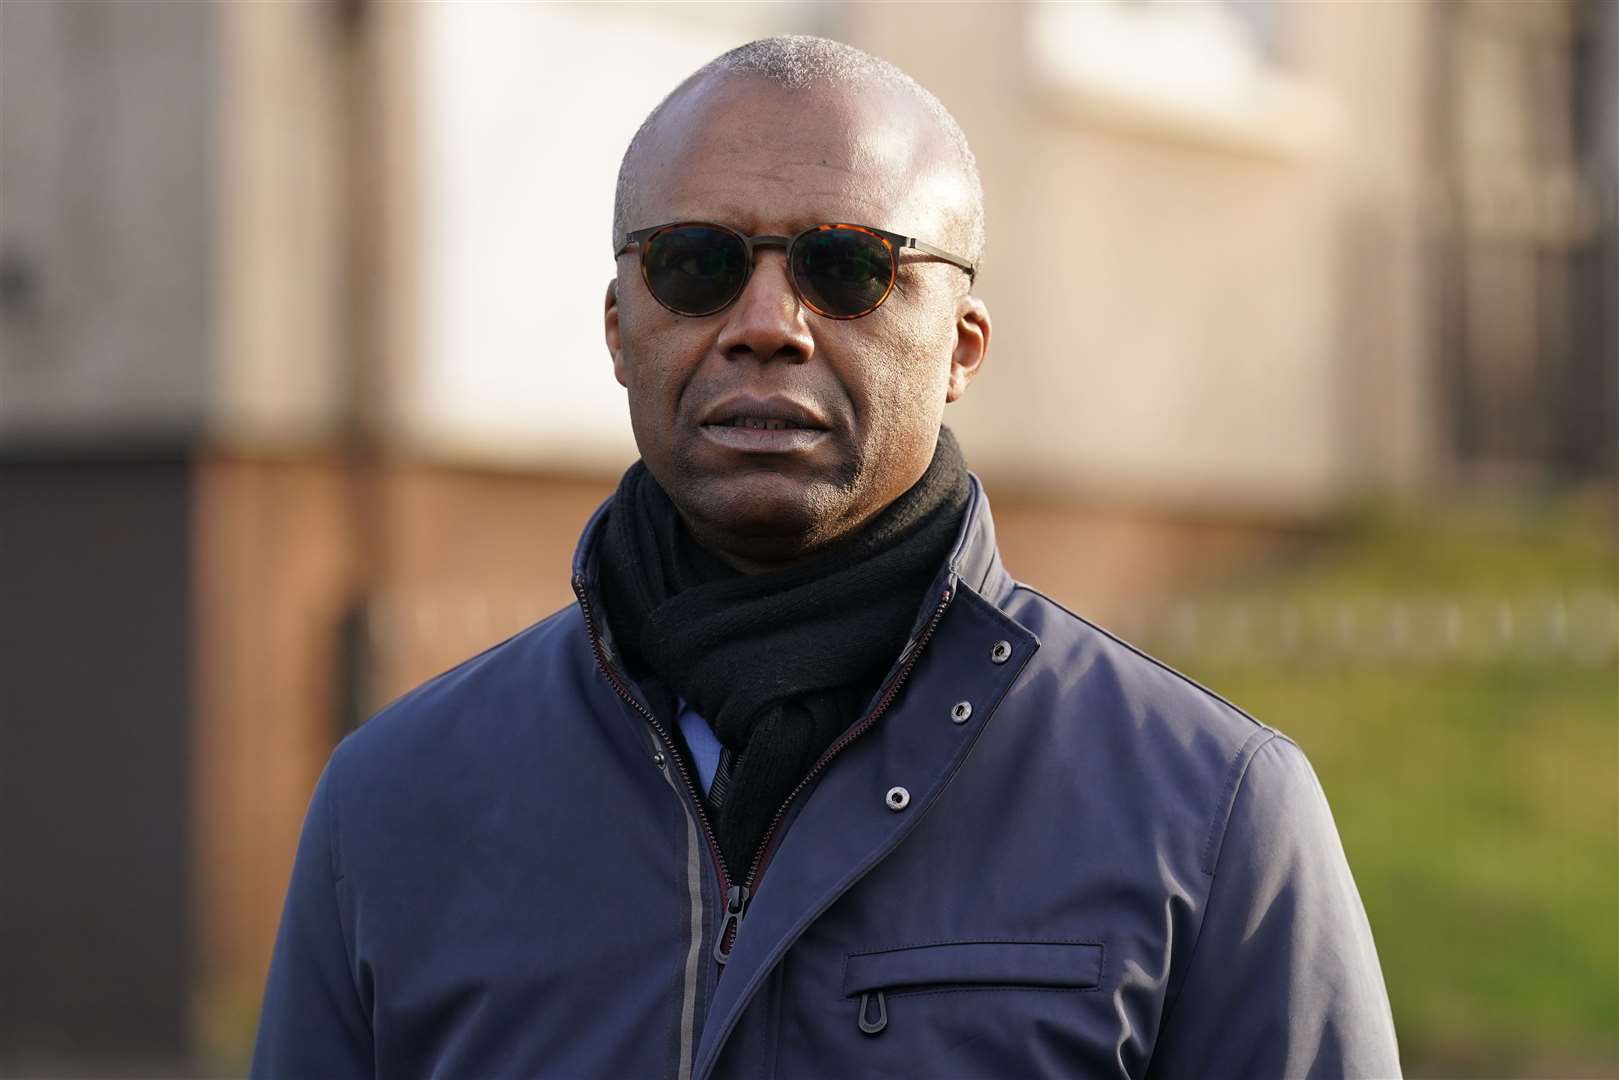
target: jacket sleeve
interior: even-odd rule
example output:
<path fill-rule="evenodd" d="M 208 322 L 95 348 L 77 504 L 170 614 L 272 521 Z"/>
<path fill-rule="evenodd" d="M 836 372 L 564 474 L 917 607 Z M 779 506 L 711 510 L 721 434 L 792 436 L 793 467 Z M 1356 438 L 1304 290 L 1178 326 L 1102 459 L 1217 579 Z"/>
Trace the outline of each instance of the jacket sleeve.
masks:
<path fill-rule="evenodd" d="M 1258 1078 L 1397 1078 L 1400 1068 L 1392 1017 L 1369 925 L 1322 789 L 1302 751 L 1286 737 L 1274 736 L 1256 751 L 1241 779 L 1217 852 L 1211 852 L 1213 878 L 1203 920 L 1178 992 L 1169 1003 L 1148 1073 L 1149 1077 Z"/>
<path fill-rule="evenodd" d="M 336 857 L 333 766 L 329 763 L 315 790 L 304 823 L 265 991 L 251 1072 L 255 1079 L 318 1077 L 335 1079 L 373 1076 L 372 1038 L 368 1009 L 363 1005 L 356 982 L 354 960 L 341 917 L 340 874 Z"/>

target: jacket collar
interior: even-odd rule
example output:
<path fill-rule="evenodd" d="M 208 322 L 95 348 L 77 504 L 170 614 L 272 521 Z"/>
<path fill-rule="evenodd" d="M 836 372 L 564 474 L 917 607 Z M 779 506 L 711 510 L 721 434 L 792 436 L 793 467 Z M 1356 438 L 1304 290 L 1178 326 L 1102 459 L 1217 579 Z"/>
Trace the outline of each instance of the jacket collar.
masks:
<path fill-rule="evenodd" d="M 1003 565 L 999 552 L 988 498 L 977 475 L 969 473 L 971 489 L 969 501 L 956 544 L 946 564 L 949 573 L 998 607 L 1003 606 L 1016 584 Z"/>
<path fill-rule="evenodd" d="M 988 498 L 977 475 L 969 473 L 970 490 L 968 503 L 955 543 L 936 580 L 941 587 L 960 581 L 998 607 L 1002 606 L 1014 587 L 1013 580 L 1005 569 L 998 551 Z M 597 594 L 600 537 L 615 496 L 609 496 L 595 511 L 585 526 L 573 558 L 572 577 L 576 590 L 586 592 L 594 598 Z M 934 606 L 934 598 L 941 589 L 929 589 L 918 619 L 926 618 Z M 612 652 L 605 625 L 598 628 Z"/>

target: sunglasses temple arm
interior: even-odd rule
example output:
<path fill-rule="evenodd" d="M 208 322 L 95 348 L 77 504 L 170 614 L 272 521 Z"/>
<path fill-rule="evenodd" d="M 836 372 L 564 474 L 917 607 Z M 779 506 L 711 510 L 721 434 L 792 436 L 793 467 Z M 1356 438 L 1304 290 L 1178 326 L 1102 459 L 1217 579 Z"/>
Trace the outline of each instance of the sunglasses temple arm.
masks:
<path fill-rule="evenodd" d="M 976 265 L 962 258 L 944 250 L 913 238 L 906 238 L 905 246 L 951 263 L 969 274 L 969 279 L 973 281 L 976 277 Z"/>
<path fill-rule="evenodd" d="M 623 242 L 616 250 L 614 254 L 615 258 L 620 257 L 632 248 L 642 245 L 652 235 L 665 226 L 633 231 L 625 234 Z"/>

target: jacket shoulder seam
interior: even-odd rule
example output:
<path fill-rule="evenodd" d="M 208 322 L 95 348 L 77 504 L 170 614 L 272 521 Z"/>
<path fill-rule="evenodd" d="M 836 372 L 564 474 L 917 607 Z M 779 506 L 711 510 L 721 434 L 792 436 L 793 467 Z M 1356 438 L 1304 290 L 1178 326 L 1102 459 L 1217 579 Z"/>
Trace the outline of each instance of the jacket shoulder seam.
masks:
<path fill-rule="evenodd" d="M 337 820 L 336 795 L 336 759 L 335 754 L 328 768 L 325 814 L 327 831 L 329 869 L 334 885 L 343 879 L 345 875 L 340 858 L 341 831 Z"/>
<path fill-rule="evenodd" d="M 1223 854 L 1225 833 L 1229 826 L 1230 816 L 1250 764 L 1262 749 L 1274 741 L 1292 742 L 1284 735 L 1269 728 L 1251 734 L 1235 754 L 1228 770 L 1227 780 L 1222 789 L 1222 797 L 1211 824 L 1201 869 L 1210 882 L 1183 970 L 1190 971 L 1200 948 L 1219 860 Z M 1160 1035 L 1176 1010 L 1185 984 L 1184 976 L 1164 1005 L 1160 1018 Z M 1150 1075 L 1152 1058 L 1158 1049 L 1156 1044 L 1149 1055 L 1148 1070 Z"/>
<path fill-rule="evenodd" d="M 1234 754 L 1227 768 L 1227 774 L 1212 816 L 1201 860 L 1201 869 L 1205 876 L 1213 878 L 1224 838 L 1237 796 L 1252 760 L 1266 744 L 1279 737 L 1279 732 L 1263 727 L 1258 731 L 1251 733 Z"/>
<path fill-rule="evenodd" d="M 341 890 L 346 875 L 340 860 L 341 830 L 338 814 L 336 764 L 335 755 L 328 768 L 325 814 L 328 838 L 328 861 L 332 878 L 331 891 L 334 918 L 347 956 L 346 968 L 357 1002 L 364 1003 L 364 997 L 356 973 L 358 958 L 355 943 L 344 918 Z"/>

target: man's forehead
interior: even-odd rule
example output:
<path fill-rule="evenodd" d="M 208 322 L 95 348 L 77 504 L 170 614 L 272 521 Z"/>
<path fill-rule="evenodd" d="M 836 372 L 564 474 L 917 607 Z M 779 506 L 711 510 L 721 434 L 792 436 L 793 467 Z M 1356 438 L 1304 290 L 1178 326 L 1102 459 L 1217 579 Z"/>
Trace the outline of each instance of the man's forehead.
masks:
<path fill-rule="evenodd" d="M 886 226 L 913 227 L 910 223 L 881 220 L 896 214 L 914 214 L 948 204 L 962 186 L 947 167 L 942 137 L 908 94 L 880 84 L 821 84 L 791 91 L 759 78 L 733 76 L 687 88 L 663 110 L 642 164 L 642 204 L 649 213 L 679 216 L 725 213 L 727 223 L 753 229 L 791 218 L 802 224 L 825 220 L 858 220 Z"/>
<path fill-rule="evenodd" d="M 801 147 L 760 142 L 736 153 L 692 153 L 672 162 L 676 167 L 659 170 L 646 185 L 644 203 L 649 211 L 674 217 L 706 217 L 752 231 L 790 230 L 820 221 L 845 220 L 886 226 L 891 215 L 912 210 L 912 192 L 897 169 L 868 167 L 831 153 L 804 154 Z"/>

